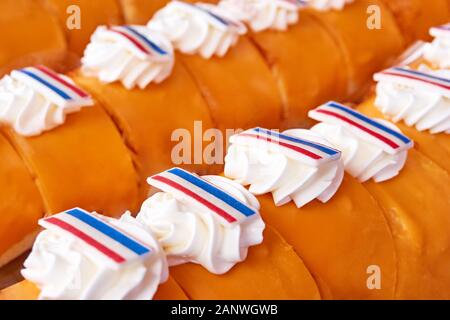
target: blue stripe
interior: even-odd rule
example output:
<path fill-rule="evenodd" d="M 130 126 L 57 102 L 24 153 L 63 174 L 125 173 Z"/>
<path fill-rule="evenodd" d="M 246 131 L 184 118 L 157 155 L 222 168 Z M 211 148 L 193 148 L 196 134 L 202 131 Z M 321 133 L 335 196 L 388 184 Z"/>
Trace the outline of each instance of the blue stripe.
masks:
<path fill-rule="evenodd" d="M 51 84 L 33 73 L 27 70 L 23 69 L 20 69 L 16 71 L 18 71 L 27 75 L 37 81 L 46 86 L 52 90 L 60 96 L 66 100 L 72 100 L 72 98 L 67 94 L 61 90 Z"/>
<path fill-rule="evenodd" d="M 124 28 L 128 30 L 135 35 L 145 42 L 145 43 L 160 54 L 163 55 L 167 55 L 168 53 L 158 46 L 153 42 L 143 35 L 135 30 L 131 27 L 127 26 L 123 26 Z"/>
<path fill-rule="evenodd" d="M 244 215 L 248 217 L 256 213 L 255 211 L 238 200 L 219 189 L 207 182 L 185 171 L 178 168 L 174 168 L 167 171 L 181 178 L 202 189 L 234 208 L 240 212 Z"/>
<path fill-rule="evenodd" d="M 65 212 L 74 217 L 102 233 L 119 243 L 126 247 L 138 255 L 142 255 L 150 252 L 150 250 L 113 228 L 107 224 L 93 217 L 85 211 L 78 209 L 72 209 Z"/>
<path fill-rule="evenodd" d="M 417 71 L 401 68 L 393 68 L 394 70 L 399 71 L 400 71 L 416 75 L 421 76 L 432 79 L 445 82 L 450 83 L 450 79 L 443 78 L 427 74 Z"/>
<path fill-rule="evenodd" d="M 322 145 L 313 143 L 313 142 L 303 140 L 290 136 L 285 135 L 274 131 L 267 130 L 260 128 L 255 128 L 254 130 L 258 132 L 261 132 L 281 138 L 292 142 L 298 143 L 312 147 L 317 149 L 331 156 L 335 155 L 340 153 L 340 152 L 334 149 L 328 148 Z"/>
<path fill-rule="evenodd" d="M 410 139 L 402 134 L 387 127 L 367 117 L 360 113 L 349 108 L 334 102 L 330 102 L 326 105 L 328 106 L 336 108 L 350 114 L 359 119 L 383 131 L 396 137 L 406 144 L 410 143 L 411 141 Z"/>

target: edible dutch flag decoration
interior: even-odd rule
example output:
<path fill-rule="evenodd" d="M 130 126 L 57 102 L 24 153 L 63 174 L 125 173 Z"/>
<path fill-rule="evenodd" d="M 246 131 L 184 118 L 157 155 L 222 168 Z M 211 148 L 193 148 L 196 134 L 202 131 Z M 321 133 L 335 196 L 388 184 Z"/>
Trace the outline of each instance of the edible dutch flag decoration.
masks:
<path fill-rule="evenodd" d="M 425 48 L 427 44 L 427 42 L 419 40 L 420 41 L 417 41 L 404 51 L 397 60 L 396 59 L 395 65 L 400 67 L 409 65 L 410 64 L 414 62 L 418 59 L 421 58 L 424 53 Z"/>
<path fill-rule="evenodd" d="M 225 27 L 229 27 L 235 29 L 239 34 L 245 33 L 247 29 L 244 24 L 237 20 L 232 20 L 225 17 L 210 9 L 206 6 L 199 4 L 193 4 L 177 1 L 180 5 L 184 5 L 188 7 L 199 11 L 204 13 L 206 17 L 210 19 L 212 22 Z"/>
<path fill-rule="evenodd" d="M 410 69 L 402 67 L 396 67 L 394 68 L 388 69 L 374 75 L 375 81 L 388 81 L 409 86 L 416 87 L 420 89 L 426 89 L 446 97 L 450 98 L 450 78 L 439 77 L 428 73 Z"/>
<path fill-rule="evenodd" d="M 362 137 L 380 147 L 386 152 L 390 154 L 396 154 L 404 150 L 407 150 L 413 147 L 413 141 L 403 134 L 388 127 L 370 118 L 355 110 L 336 102 L 331 101 L 309 112 L 309 116 L 313 119 L 326 123 L 342 125 L 342 126 L 351 130 Z"/>
<path fill-rule="evenodd" d="M 106 29 L 113 34 L 123 38 L 127 40 L 138 56 L 142 57 L 144 59 L 148 58 L 152 59 L 156 59 L 161 62 L 170 58 L 170 53 L 166 51 L 159 46 L 145 35 L 140 32 L 132 26 L 126 25 L 120 26 L 111 26 Z"/>
<path fill-rule="evenodd" d="M 46 229 L 70 236 L 78 240 L 80 244 L 88 248 L 96 254 L 101 254 L 111 266 L 116 268 L 125 263 L 129 263 L 145 257 L 146 255 L 151 253 L 151 249 L 140 243 L 109 223 L 82 209 L 76 208 L 39 220 L 39 224 Z"/>
<path fill-rule="evenodd" d="M 225 225 L 241 222 L 257 213 L 255 209 L 247 205 L 211 183 L 194 174 L 179 168 L 173 168 L 148 178 L 147 183 L 163 191 L 172 194 L 177 200 L 185 200 L 195 206 L 200 210 L 205 210 L 209 213 L 218 217 L 220 222 Z"/>
<path fill-rule="evenodd" d="M 430 34 L 434 37 L 450 37 L 450 23 L 447 23 L 447 24 L 431 28 L 430 30 Z"/>
<path fill-rule="evenodd" d="M 317 167 L 324 163 L 326 163 L 341 158 L 341 152 L 337 150 L 321 144 L 314 142 L 273 131 L 261 128 L 254 128 L 230 137 L 230 142 L 234 144 L 257 147 L 280 152 L 288 156 L 303 162 L 309 165 Z"/>
<path fill-rule="evenodd" d="M 49 99 L 58 106 L 78 108 L 84 106 L 89 106 L 93 104 L 92 97 L 86 92 L 77 86 L 70 80 L 66 77 L 59 74 L 43 66 L 34 66 L 12 71 L 11 76 L 13 78 L 28 85 Z"/>

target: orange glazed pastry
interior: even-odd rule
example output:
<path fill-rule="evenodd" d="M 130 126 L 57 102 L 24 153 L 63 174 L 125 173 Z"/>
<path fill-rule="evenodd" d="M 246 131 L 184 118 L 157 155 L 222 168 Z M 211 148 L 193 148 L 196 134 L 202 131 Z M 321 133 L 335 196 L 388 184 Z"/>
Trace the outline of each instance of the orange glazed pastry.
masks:
<path fill-rule="evenodd" d="M 79 300 L 98 299 L 121 300 L 148 300 L 153 298 L 160 285 L 168 280 L 168 267 L 166 257 L 159 244 L 147 228 L 128 213 L 118 219 L 110 218 L 78 208 L 74 208 L 40 220 L 39 225 L 44 229 L 38 236 L 30 254 L 24 263 L 24 268 L 21 272 L 26 280 L 0 293 L 2 299 L 50 299 L 57 300 L 66 299 Z M 171 278 L 160 292 L 160 299 L 187 299 L 180 288 Z"/>
<path fill-rule="evenodd" d="M 331 97 L 344 98 L 347 80 L 347 74 L 341 70 L 344 62 L 342 54 L 334 40 L 324 28 L 307 12 L 302 12 L 298 23 L 289 27 L 286 32 L 271 30 L 251 33 L 251 38 L 263 53 L 267 63 L 271 66 L 272 72 L 278 84 L 284 107 L 283 114 L 284 122 L 286 127 L 297 127 L 305 125 L 307 120 L 307 111 L 312 107 L 326 101 Z"/>
<path fill-rule="evenodd" d="M 374 72 L 379 70 L 386 66 L 389 61 L 394 59 L 396 55 L 400 53 L 404 46 L 402 36 L 397 26 L 394 18 L 385 6 L 380 1 L 366 0 L 360 0 L 349 4 L 341 11 L 334 10 L 325 12 L 308 9 L 308 12 L 312 13 L 319 22 L 323 24 L 334 37 L 344 54 L 345 62 L 342 70 L 336 70 L 336 72 L 347 72 L 349 80 L 347 88 L 348 99 L 354 99 L 360 97 L 365 91 Z M 376 16 L 371 17 L 367 9 L 375 6 L 380 10 L 379 15 L 381 18 L 381 28 L 377 27 L 377 21 Z"/>
<path fill-rule="evenodd" d="M 343 152 L 343 158 L 346 171 L 362 182 L 364 187 L 370 192 L 382 208 L 392 231 L 396 248 L 398 264 L 398 274 L 395 297 L 401 299 L 448 299 L 450 295 L 449 285 L 450 278 L 447 272 L 450 262 L 449 250 L 450 240 L 450 223 L 448 194 L 450 194 L 450 175 L 416 150 L 407 151 L 413 146 L 412 140 L 401 133 L 397 127 L 386 120 L 370 118 L 359 112 L 331 101 L 309 112 L 312 118 L 321 122 L 314 126 L 311 130 L 322 135 Z"/>
<path fill-rule="evenodd" d="M 239 37 L 246 33 L 246 27 L 238 20 L 228 16 L 226 11 L 217 6 L 209 4 L 187 4 L 180 1 L 173 1 L 156 13 L 147 26 L 151 29 L 163 32 L 173 44 L 174 48 L 182 53 L 177 56 L 185 65 L 198 86 L 208 105 L 213 119 L 220 129 L 244 128 L 258 124 L 278 128 L 282 112 L 282 107 L 276 84 L 269 69 L 264 60 L 254 45 L 246 37 Z"/>
<path fill-rule="evenodd" d="M 178 168 L 174 168 L 148 178 L 148 183 L 162 191 L 154 194 L 144 202 L 137 218 L 149 227 L 158 239 L 166 252 L 173 276 L 191 299 L 320 299 L 320 294 L 313 278 L 301 260 L 277 232 L 271 228 L 266 228 L 258 212 L 259 203 L 246 189 L 228 179 L 218 176 L 205 176 L 201 177 Z M 243 286 L 243 281 L 250 285 Z"/>
<path fill-rule="evenodd" d="M 39 0 L 43 6 L 47 8 L 59 19 L 61 26 L 65 32 L 68 44 L 68 50 L 73 54 L 78 58 L 82 55 L 91 35 L 97 26 L 103 24 L 112 24 L 114 25 L 122 23 L 121 8 L 116 0 Z"/>
<path fill-rule="evenodd" d="M 0 233 L 2 236 L 0 243 L 0 266 L 4 265 L 29 248 L 37 231 L 37 222 L 44 214 L 44 209 L 40 195 L 27 168 L 16 152 L 4 136 L 0 134 L 0 152 L 1 156 L 0 167 L 0 178 L 1 190 L 0 211 L 2 218 L 2 222 L 0 225 Z"/>
<path fill-rule="evenodd" d="M 410 43 L 418 39 L 427 40 L 431 39 L 428 33 L 429 28 L 433 26 L 448 22 L 450 18 L 450 2 L 447 0 L 436 0 L 432 1 L 422 0 L 381 0 L 392 13 L 395 17 L 397 23 L 401 30 L 406 42 Z"/>
<path fill-rule="evenodd" d="M 35 284 L 27 280 L 24 280 L 18 283 L 0 291 L 0 300 L 35 300 L 39 298 L 40 291 Z M 187 300 L 188 298 L 178 284 L 174 281 L 171 276 L 167 281 L 158 287 L 158 290 L 153 298 L 155 300 Z"/>
<path fill-rule="evenodd" d="M 66 45 L 63 32 L 60 27 L 57 20 L 46 10 L 38 5 L 35 1 L 23 0 L 4 0 L 0 2 L 0 28 L 2 35 L 2 40 L 0 44 L 0 74 L 2 75 L 8 72 L 15 67 L 21 67 L 33 63 L 45 63 L 54 66 L 58 66 L 66 56 Z"/>
<path fill-rule="evenodd" d="M 265 231 L 263 244 L 251 249 L 245 262 L 237 266 L 224 275 L 217 275 L 209 272 L 199 265 L 193 264 L 186 264 L 170 268 L 172 275 L 192 299 L 224 299 L 228 300 L 263 299 L 315 300 L 320 298 L 320 292 L 313 277 L 309 272 L 305 265 L 292 248 L 273 228 L 269 227 Z M 250 285 L 242 286 L 243 281 Z"/>
<path fill-rule="evenodd" d="M 344 98 L 347 80 L 347 74 L 341 70 L 344 62 L 342 53 L 331 34 L 310 13 L 303 11 L 299 13 L 301 7 L 293 1 L 279 0 L 270 1 L 262 0 L 258 1 L 248 0 L 222 0 L 217 2 L 221 8 L 231 16 L 236 17 L 247 23 L 249 30 L 249 36 L 260 51 L 271 69 L 273 76 L 277 82 L 279 91 L 282 97 L 284 126 L 291 127 L 305 126 L 307 122 L 307 111 L 312 107 L 326 101 L 331 97 Z"/>
<path fill-rule="evenodd" d="M 109 30 L 104 27 L 99 27 L 92 39 L 82 60 L 82 68 L 73 74 L 74 80 L 92 94 L 100 101 L 119 129 L 133 157 L 141 182 L 142 200 L 146 197 L 148 189 L 145 179 L 150 175 L 176 164 L 192 163 L 188 168 L 200 171 L 214 170 L 214 166 L 207 166 L 200 152 L 200 158 L 195 154 L 183 154 L 175 148 L 180 142 L 181 136 L 188 135 L 192 139 L 182 142 L 188 144 L 190 150 L 196 151 L 198 142 L 193 139 L 200 139 L 200 147 L 202 147 L 201 139 L 202 131 L 214 127 L 207 106 L 185 67 L 180 62 L 174 62 L 174 55 L 170 43 L 161 35 L 150 31 L 142 26 L 119 26 Z M 149 48 L 153 53 L 142 56 L 140 51 L 136 52 L 137 47 L 127 41 L 123 34 L 132 36 L 139 41 L 144 37 L 158 50 Z M 120 36 L 107 43 L 108 37 Z"/>
<path fill-rule="evenodd" d="M 341 153 L 336 149 L 329 147 L 330 143 L 318 135 L 308 130 L 300 129 L 289 130 L 282 134 L 262 128 L 255 128 L 231 137 L 231 144 L 225 159 L 225 175 L 244 185 L 249 185 L 249 191 L 256 195 L 260 195 L 262 217 L 270 225 L 277 229 L 303 260 L 317 282 L 323 297 L 329 299 L 389 299 L 394 297 L 397 278 L 396 254 L 391 232 L 380 208 L 369 193 L 358 181 L 348 176 L 344 177 Z M 382 286 L 375 280 L 377 276 L 381 278 Z M 371 278 L 373 272 L 378 274 Z"/>
<path fill-rule="evenodd" d="M 106 113 L 87 93 L 75 85 L 71 79 L 44 67 L 39 66 L 16 70 L 1 80 L 0 85 L 3 100 L 0 120 L 10 125 L 3 131 L 27 165 L 34 178 L 43 199 L 46 213 L 54 213 L 78 205 L 110 215 L 114 215 L 136 207 L 137 195 L 137 179 L 130 156 L 116 128 Z"/>

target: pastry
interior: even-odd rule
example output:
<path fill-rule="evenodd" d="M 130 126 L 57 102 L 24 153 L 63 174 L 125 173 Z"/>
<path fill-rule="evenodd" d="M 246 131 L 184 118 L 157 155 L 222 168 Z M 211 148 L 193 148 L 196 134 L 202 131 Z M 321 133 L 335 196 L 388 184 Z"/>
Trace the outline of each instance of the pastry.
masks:
<path fill-rule="evenodd" d="M 207 166 L 212 163 L 203 157 L 201 142 L 199 155 L 197 143 L 194 139 L 201 140 L 203 132 L 216 126 L 210 117 L 208 107 L 186 69 L 180 62 L 175 61 L 171 44 L 160 34 L 138 26 L 122 26 L 120 30 L 130 33 L 130 28 L 156 45 L 159 51 L 152 50 L 153 55 L 143 54 L 136 46 L 120 33 L 112 32 L 104 27 L 99 27 L 87 49 L 82 60 L 82 68 L 73 73 L 74 80 L 97 98 L 119 129 L 133 158 L 140 180 L 140 197 L 142 201 L 146 198 L 148 187 L 145 181 L 147 177 L 170 166 L 184 164 L 188 168 L 205 173 L 209 170 L 214 170 L 214 166 Z M 175 148 L 181 144 L 187 144 L 192 153 L 187 155 Z M 187 135 L 190 141 L 184 140 Z"/>
<path fill-rule="evenodd" d="M 98 0 L 94 1 L 88 0 L 39 0 L 41 4 L 54 14 L 58 19 L 62 28 L 66 34 L 68 49 L 75 56 L 71 58 L 77 58 L 81 57 L 85 48 L 89 41 L 91 35 L 98 25 L 117 25 L 122 23 L 121 8 L 116 0 Z"/>
<path fill-rule="evenodd" d="M 341 50 L 337 47 L 336 42 L 329 32 L 309 12 L 301 11 L 299 5 L 283 0 L 270 1 L 224 0 L 218 3 L 223 8 L 247 23 L 249 27 L 249 36 L 261 52 L 267 63 L 271 68 L 272 74 L 277 83 L 283 104 L 284 127 L 298 127 L 307 125 L 307 111 L 312 107 L 327 101 L 330 97 L 345 98 L 346 94 L 347 74 L 341 71 L 344 60 Z M 268 14 L 276 11 L 278 14 Z"/>
<path fill-rule="evenodd" d="M 408 151 L 412 146 L 412 141 L 400 132 L 395 125 L 385 120 L 370 118 L 357 111 L 332 101 L 309 112 L 312 118 L 321 122 L 310 130 L 321 134 L 337 148 L 342 150 L 346 172 L 357 178 L 376 200 L 383 210 L 392 232 L 396 249 L 398 265 L 398 276 L 395 293 L 395 298 L 406 299 L 448 299 L 450 293 L 448 286 L 450 278 L 445 272 L 450 263 L 450 258 L 444 253 L 448 250 L 449 240 L 450 217 L 448 213 L 448 200 L 445 195 L 449 194 L 450 182 L 448 173 L 414 149 Z"/>
<path fill-rule="evenodd" d="M 0 188 L 2 191 L 0 194 L 0 211 L 2 215 L 2 222 L 0 225 L 0 233 L 1 237 L 0 246 L 0 267 L 4 265 L 27 250 L 31 245 L 33 241 L 33 236 L 37 235 L 37 222 L 44 214 L 44 207 L 39 192 L 34 183 L 33 177 L 29 172 L 25 164 L 4 136 L 0 133 L 0 152 L 2 161 L 0 161 Z"/>
<path fill-rule="evenodd" d="M 429 40 L 430 36 L 428 33 L 429 28 L 433 26 L 448 22 L 450 15 L 450 3 L 446 0 L 436 0 L 432 1 L 422 0 L 410 0 L 406 1 L 402 0 L 381 0 L 384 4 L 392 13 L 395 17 L 398 25 L 401 30 L 406 43 L 411 43 L 415 40 L 420 39 L 425 40 Z"/>
<path fill-rule="evenodd" d="M 78 204 L 109 215 L 115 215 L 128 209 L 135 210 L 137 202 L 137 179 L 131 159 L 123 142 L 113 123 L 103 109 L 84 91 L 75 85 L 71 79 L 42 66 L 16 70 L 0 81 L 0 122 L 8 124 L 0 129 L 26 164 L 42 198 L 46 214 L 55 213 Z M 29 236 L 30 229 L 16 230 L 15 237 L 21 239 Z"/>
<path fill-rule="evenodd" d="M 319 22 L 323 24 L 334 37 L 343 53 L 345 61 L 344 66 L 334 72 L 346 72 L 348 75 L 348 82 L 346 90 L 347 95 L 347 99 L 353 100 L 362 96 L 367 89 L 371 78 L 374 72 L 383 68 L 401 52 L 404 46 L 402 36 L 394 18 L 382 2 L 378 1 L 361 0 L 350 3 L 342 10 L 322 11 L 307 9 Z M 371 16 L 367 9 L 375 5 L 379 11 L 377 14 L 382 17 L 381 27 L 377 26 L 377 16 Z"/>
<path fill-rule="evenodd" d="M 57 20 L 46 10 L 38 5 L 35 1 L 23 0 L 5 0 L 0 2 L 0 10 L 1 14 L 0 23 L 0 29 L 3 35 L 0 47 L 0 76 L 15 68 L 23 67 L 29 64 L 45 63 L 54 67 L 59 67 L 66 57 L 66 50 L 67 46 L 65 41 L 64 34 Z"/>
<path fill-rule="evenodd" d="M 220 176 L 206 176 L 200 177 L 177 167 L 148 178 L 148 183 L 160 190 L 144 202 L 136 218 L 150 228 L 160 242 L 167 255 L 171 274 L 191 298 L 196 299 L 319 299 L 320 295 L 314 280 L 302 261 L 273 228 L 266 228 L 259 214 L 259 203 L 251 194 L 240 185 Z M 242 287 L 243 280 L 252 285 Z"/>
<path fill-rule="evenodd" d="M 231 144 L 225 160 L 225 175 L 243 185 L 248 185 L 250 191 L 256 195 L 261 202 L 261 215 L 267 223 L 277 229 L 303 260 L 310 270 L 317 282 L 324 299 L 388 299 L 394 296 L 397 275 L 395 250 L 391 233 L 380 208 L 371 196 L 357 180 L 343 174 L 343 164 L 340 153 L 318 134 L 306 129 L 293 129 L 281 134 L 261 128 L 255 128 L 232 137 Z M 379 269 L 383 284 L 381 290 L 372 287 L 369 271 L 374 267 Z"/>
<path fill-rule="evenodd" d="M 258 124 L 270 127 L 278 127 L 280 122 L 282 110 L 281 100 L 274 80 L 268 67 L 258 51 L 248 38 L 242 37 L 246 32 L 246 27 L 238 20 L 230 16 L 227 11 L 215 5 L 199 3 L 194 5 L 176 1 L 172 1 L 154 15 L 147 25 L 149 29 L 162 31 L 173 44 L 175 49 L 181 53 L 177 57 L 187 68 L 208 104 L 213 120 L 220 130 L 244 128 Z"/>

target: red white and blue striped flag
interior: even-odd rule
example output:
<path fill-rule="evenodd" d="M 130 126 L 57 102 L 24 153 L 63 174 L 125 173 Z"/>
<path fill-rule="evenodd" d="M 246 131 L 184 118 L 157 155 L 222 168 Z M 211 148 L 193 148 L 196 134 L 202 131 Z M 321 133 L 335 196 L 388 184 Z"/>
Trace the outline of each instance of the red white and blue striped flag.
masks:
<path fill-rule="evenodd" d="M 395 67 L 383 71 L 374 75 L 375 81 L 390 81 L 395 83 L 407 85 L 420 88 L 425 88 L 429 90 L 437 93 L 443 96 L 450 98 L 450 78 L 445 77 L 441 76 L 436 76 L 428 73 L 401 67 Z"/>
<path fill-rule="evenodd" d="M 178 200 L 185 200 L 192 204 L 200 210 L 204 210 L 218 217 L 220 222 L 224 225 L 241 222 L 257 213 L 256 209 L 242 202 L 220 188 L 200 177 L 199 176 L 179 168 L 173 168 L 148 178 L 147 183 L 165 192 L 170 193 Z"/>
<path fill-rule="evenodd" d="M 47 97 L 51 96 L 51 100 L 60 106 L 71 107 L 75 107 L 88 106 L 93 104 L 92 97 L 86 92 L 62 76 L 48 68 L 43 66 L 34 66 L 12 71 L 11 77 L 28 85 L 42 94 Z"/>
<path fill-rule="evenodd" d="M 340 151 L 325 145 L 274 131 L 261 128 L 254 128 L 230 137 L 230 142 L 234 144 L 248 146 L 281 152 L 287 156 L 298 160 L 312 166 L 318 166 L 324 163 L 339 159 L 342 156 Z"/>
<path fill-rule="evenodd" d="M 390 154 L 394 154 L 413 147 L 413 141 L 401 133 L 355 110 L 336 102 L 331 101 L 309 112 L 310 118 L 326 123 L 342 125 L 363 138 L 379 146 L 386 152 Z"/>
<path fill-rule="evenodd" d="M 40 220 L 39 224 L 46 229 L 50 230 L 70 236 L 77 240 L 82 245 L 89 249 L 92 254 L 98 254 L 104 258 L 107 263 L 116 268 L 122 264 L 132 262 L 142 258 L 151 253 L 151 249 L 109 223 L 93 214 L 79 208 L 75 208 Z"/>
<path fill-rule="evenodd" d="M 132 45 L 132 48 L 136 49 L 136 53 L 143 58 L 150 57 L 158 60 L 159 61 L 164 61 L 170 58 L 170 53 L 165 50 L 159 46 L 147 36 L 138 30 L 136 27 L 128 25 L 124 25 L 120 26 L 111 26 L 107 28 L 109 32 L 125 39 Z"/>

